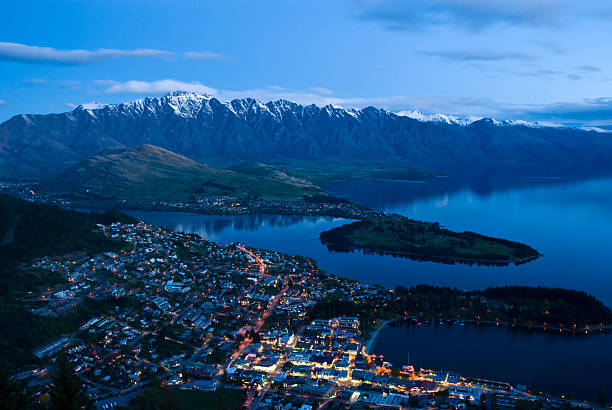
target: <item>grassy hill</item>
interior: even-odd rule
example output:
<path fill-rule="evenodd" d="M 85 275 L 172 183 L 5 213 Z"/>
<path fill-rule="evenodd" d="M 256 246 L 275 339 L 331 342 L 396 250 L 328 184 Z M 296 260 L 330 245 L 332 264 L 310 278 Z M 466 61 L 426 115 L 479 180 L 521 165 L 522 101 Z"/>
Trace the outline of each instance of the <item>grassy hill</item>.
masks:
<path fill-rule="evenodd" d="M 331 183 L 370 178 L 409 180 L 421 180 L 431 178 L 448 174 L 436 171 L 404 161 L 397 161 L 391 160 L 384 162 L 378 161 L 359 161 L 337 160 L 313 161 L 285 160 L 272 162 L 273 165 L 283 168 L 293 175 L 307 179 L 321 186 Z"/>
<path fill-rule="evenodd" d="M 45 188 L 50 191 L 71 195 L 73 199 L 109 201 L 117 200 L 134 201 L 186 201 L 198 196 L 225 196 L 238 199 L 247 198 L 258 198 L 270 200 L 290 200 L 323 193 L 320 189 L 307 180 L 291 176 L 284 172 L 273 167 L 260 164 L 241 164 L 232 169 L 220 169 L 203 164 L 159 147 L 150 145 L 143 145 L 135 147 L 107 149 L 95 156 L 73 166 Z"/>
<path fill-rule="evenodd" d="M 284 183 L 288 183 L 296 186 L 300 186 L 308 189 L 313 187 L 313 184 L 309 178 L 302 178 L 298 176 L 288 174 L 286 170 L 280 169 L 275 166 L 258 162 L 243 162 L 226 169 L 242 174 L 264 178 Z"/>

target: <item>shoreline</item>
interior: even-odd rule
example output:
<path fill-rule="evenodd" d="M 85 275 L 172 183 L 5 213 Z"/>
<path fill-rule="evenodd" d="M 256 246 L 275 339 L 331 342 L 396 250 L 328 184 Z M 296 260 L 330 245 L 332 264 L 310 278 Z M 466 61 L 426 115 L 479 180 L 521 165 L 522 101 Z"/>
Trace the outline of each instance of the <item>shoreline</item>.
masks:
<path fill-rule="evenodd" d="M 371 354 L 371 351 L 379 334 L 382 330 L 385 327 L 390 323 L 399 319 L 391 319 L 389 320 L 385 320 L 381 322 L 381 323 L 370 337 L 367 343 L 364 347 L 366 355 L 367 354 Z"/>
<path fill-rule="evenodd" d="M 537 259 L 543 256 L 540 252 L 536 255 L 520 259 L 510 260 L 501 260 L 479 259 L 466 258 L 447 256 L 435 256 L 404 251 L 382 250 L 354 245 L 348 244 L 342 244 L 321 239 L 321 242 L 333 252 L 353 252 L 357 251 L 366 254 L 370 253 L 410 259 L 436 262 L 448 264 L 474 264 L 488 266 L 496 266 L 521 265 Z M 347 250 L 340 250 L 342 248 Z"/>
<path fill-rule="evenodd" d="M 113 210 L 123 211 L 168 212 L 182 212 L 192 214 L 210 216 L 236 216 L 261 215 L 275 215 L 290 216 L 340 218 L 355 221 L 374 216 L 378 216 L 379 211 L 367 209 L 360 211 L 332 210 L 327 212 L 319 209 L 311 211 L 300 209 L 274 208 L 238 208 L 234 210 L 202 208 L 195 208 L 184 206 L 146 205 L 124 203 L 120 204 L 97 203 L 85 202 L 58 203 L 51 201 L 40 201 L 44 203 L 57 206 L 68 209 L 102 212 Z"/>
<path fill-rule="evenodd" d="M 530 325 L 532 326 L 511 323 L 507 322 L 499 322 L 468 319 L 458 320 L 444 317 L 435 320 L 445 321 L 445 325 L 452 325 L 457 322 L 460 323 L 470 323 L 478 326 L 483 325 L 494 327 L 508 327 L 525 330 L 540 330 L 545 332 L 548 330 L 557 331 L 561 334 L 580 335 L 584 336 L 605 333 L 612 331 L 612 325 L 573 329 L 554 327 L 546 327 L 542 325 Z M 396 318 L 382 321 L 369 338 L 367 342 L 363 347 L 363 354 L 372 355 L 372 350 L 380 333 L 385 327 L 391 323 L 403 320 L 419 320 L 418 316 L 401 316 Z M 434 319 L 427 319 L 431 324 L 435 323 Z"/>
<path fill-rule="evenodd" d="M 418 321 L 422 320 L 426 323 L 434 323 L 437 321 L 444 321 L 446 325 L 451 325 L 457 323 L 491 326 L 492 327 L 504 327 L 528 330 L 554 331 L 560 334 L 581 335 L 592 335 L 612 331 L 612 324 L 602 326 L 598 325 L 576 328 L 568 328 L 555 326 L 533 325 L 527 325 L 501 321 L 499 322 L 487 320 L 465 319 L 460 319 L 444 317 L 434 319 L 430 318 L 426 319 L 421 319 L 417 316 L 401 316 L 393 319 L 385 321 L 384 325 L 401 320 L 405 320 Z M 377 337 L 381 329 L 380 327 L 373 335 Z M 372 342 L 371 339 L 368 344 Z"/>

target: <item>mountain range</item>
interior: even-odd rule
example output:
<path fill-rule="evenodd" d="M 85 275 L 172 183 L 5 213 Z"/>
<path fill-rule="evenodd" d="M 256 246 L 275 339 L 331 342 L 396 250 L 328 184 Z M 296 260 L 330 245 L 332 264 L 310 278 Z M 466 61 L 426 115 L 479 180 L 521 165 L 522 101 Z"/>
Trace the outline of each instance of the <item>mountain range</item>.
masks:
<path fill-rule="evenodd" d="M 612 157 L 612 134 L 566 127 L 551 127 L 525 122 L 501 122 L 486 118 L 458 122 L 449 117 L 427 117 L 403 113 L 397 114 L 380 108 L 347 109 L 337 106 L 301 105 L 284 100 L 265 103 L 249 98 L 223 102 L 204 94 L 173 92 L 159 98 L 152 97 L 115 105 L 83 105 L 70 112 L 55 114 L 29 114 L 17 115 L 0 125 L 0 179 L 47 180 L 56 177 L 78 162 L 96 155 L 106 148 L 123 148 L 148 144 L 157 146 L 199 162 L 233 164 L 245 161 L 336 161 L 345 162 L 378 161 L 416 164 L 443 169 L 445 165 L 501 164 L 505 165 L 528 164 L 550 165 L 569 164 L 610 164 Z"/>

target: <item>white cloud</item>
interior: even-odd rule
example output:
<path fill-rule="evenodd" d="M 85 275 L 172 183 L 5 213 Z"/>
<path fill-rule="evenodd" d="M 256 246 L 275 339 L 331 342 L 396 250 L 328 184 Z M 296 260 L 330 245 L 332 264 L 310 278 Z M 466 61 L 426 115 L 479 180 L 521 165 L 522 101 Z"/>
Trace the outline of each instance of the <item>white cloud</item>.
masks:
<path fill-rule="evenodd" d="M 31 85 L 43 85 L 47 84 L 47 80 L 43 78 L 34 78 L 32 79 L 28 79 L 23 81 L 24 84 Z"/>
<path fill-rule="evenodd" d="M 212 52 L 195 52 L 189 51 L 184 53 L 184 56 L 189 59 L 194 60 L 217 60 L 226 58 L 226 57 L 218 53 Z"/>
<path fill-rule="evenodd" d="M 165 50 L 153 49 L 137 49 L 129 50 L 100 48 L 95 50 L 73 49 L 62 50 L 51 47 L 45 47 L 6 42 L 0 42 L 0 59 L 5 60 L 34 63 L 80 64 L 88 64 L 111 60 L 126 58 L 152 58 L 167 57 L 177 55 L 177 53 Z M 186 58 L 190 59 L 209 60 L 216 60 L 224 58 L 221 54 L 210 52 L 197 52 L 189 51 L 181 54 Z"/>
<path fill-rule="evenodd" d="M 80 49 L 68 50 L 62 50 L 49 47 L 32 46 L 18 43 L 0 42 L 0 59 L 28 62 L 45 62 L 67 64 L 85 64 L 98 62 L 112 59 L 142 57 L 158 57 L 171 55 L 172 53 L 168 51 L 152 49 L 139 49 L 131 50 L 109 49 L 98 49 L 93 51 Z"/>
<path fill-rule="evenodd" d="M 254 98 L 265 102 L 283 99 L 304 105 L 315 104 L 319 106 L 331 105 L 341 105 L 347 108 L 361 108 L 369 105 L 384 108 L 395 111 L 411 108 L 426 109 L 430 111 L 449 113 L 482 112 L 495 105 L 489 100 L 468 98 L 457 98 L 445 96 L 401 96 L 354 98 L 345 98 L 337 96 L 329 89 L 322 87 L 312 87 L 307 90 L 302 90 L 287 88 L 276 85 L 270 85 L 265 87 L 240 90 L 215 89 L 199 82 L 186 82 L 173 79 L 165 79 L 156 81 L 144 81 L 134 80 L 123 82 L 111 80 L 101 80 L 95 81 L 96 85 L 104 87 L 104 93 L 131 94 L 157 94 L 175 91 L 182 91 L 204 93 L 213 96 L 222 101 L 244 98 Z"/>
<path fill-rule="evenodd" d="M 333 95 L 334 93 L 331 89 L 324 87 L 310 87 L 310 90 L 315 93 L 319 94 L 328 95 Z"/>
<path fill-rule="evenodd" d="M 1 99 L 0 100 L 0 105 L 4 105 L 5 103 L 5 101 Z"/>
<path fill-rule="evenodd" d="M 477 117 L 490 117 L 502 120 L 518 120 L 537 121 L 544 124 L 551 123 L 560 123 L 572 125 L 612 125 L 612 98 L 587 99 L 571 103 L 515 104 L 483 98 L 414 95 L 379 97 L 347 98 L 318 94 L 307 91 L 273 88 L 264 88 L 236 91 L 221 90 L 216 97 L 222 100 L 228 100 L 236 98 L 252 97 L 265 101 L 285 99 L 304 105 L 311 104 L 322 106 L 330 104 L 342 106 L 346 108 L 362 108 L 369 106 L 384 108 L 393 112 L 404 110 L 418 110 L 426 114 L 435 114 L 439 113 L 457 116 L 462 118 Z"/>
<path fill-rule="evenodd" d="M 63 81 L 58 81 L 58 85 L 63 88 L 67 88 L 73 90 L 78 90 L 82 87 L 82 82 L 77 80 L 76 81 L 70 80 L 61 80 Z"/>
<path fill-rule="evenodd" d="M 302 105 L 315 104 L 321 106 L 331 104 L 336 104 L 340 101 L 346 101 L 342 99 L 314 92 L 314 90 L 305 91 L 285 88 L 274 85 L 265 87 L 242 90 L 220 90 L 213 95 L 219 99 L 225 101 L 242 98 L 255 98 L 262 101 L 282 100 L 288 100 Z"/>
<path fill-rule="evenodd" d="M 530 54 L 518 51 L 501 52 L 489 50 L 475 49 L 477 50 L 454 50 L 434 51 L 426 50 L 420 51 L 420 54 L 437 57 L 447 60 L 456 61 L 490 61 L 513 60 L 534 60 L 537 58 Z"/>
<path fill-rule="evenodd" d="M 597 72 L 604 71 L 600 67 L 592 65 L 579 65 L 581 66 L 577 66 L 576 69 L 587 72 Z"/>
<path fill-rule="evenodd" d="M 562 0 L 521 0 L 505 1 L 481 0 L 353 0 L 359 11 L 359 16 L 362 20 L 380 22 L 386 29 L 397 30 L 416 30 L 425 27 L 451 25 L 473 31 L 477 31 L 493 25 L 524 26 L 538 27 L 543 26 L 558 27 L 565 21 L 569 13 L 568 8 L 569 3 L 578 1 Z"/>
<path fill-rule="evenodd" d="M 206 86 L 198 82 L 184 82 L 171 79 L 165 79 L 156 81 L 141 81 L 133 80 L 124 82 L 120 82 L 111 80 L 106 80 L 96 81 L 97 85 L 106 86 L 104 92 L 109 93 L 124 93 L 151 94 L 164 93 L 174 91 L 185 91 L 203 93 L 213 95 L 217 94 L 217 90 Z"/>
<path fill-rule="evenodd" d="M 70 109 L 74 109 L 78 106 L 76 104 L 70 103 L 66 103 L 65 106 Z"/>
<path fill-rule="evenodd" d="M 275 85 L 270 85 L 266 87 L 242 90 L 219 90 L 205 85 L 199 82 L 188 82 L 172 79 L 165 79 L 154 81 L 148 81 L 132 80 L 123 82 L 111 80 L 96 80 L 94 85 L 104 87 L 104 93 L 125 94 L 157 94 L 175 91 L 183 91 L 201 93 L 205 93 L 224 101 L 241 98 L 254 98 L 265 101 L 284 99 L 301 104 L 314 104 L 321 105 L 334 104 L 340 101 L 349 101 L 340 98 L 332 97 L 333 91 L 322 87 L 314 87 L 307 91 L 290 89 Z"/>
<path fill-rule="evenodd" d="M 545 119 L 551 121 L 587 125 L 612 125 L 612 98 L 596 98 L 592 99 L 584 99 L 580 101 L 568 102 L 559 102 L 544 104 L 534 104 L 511 106 L 506 109 L 509 114 L 518 117 Z"/>

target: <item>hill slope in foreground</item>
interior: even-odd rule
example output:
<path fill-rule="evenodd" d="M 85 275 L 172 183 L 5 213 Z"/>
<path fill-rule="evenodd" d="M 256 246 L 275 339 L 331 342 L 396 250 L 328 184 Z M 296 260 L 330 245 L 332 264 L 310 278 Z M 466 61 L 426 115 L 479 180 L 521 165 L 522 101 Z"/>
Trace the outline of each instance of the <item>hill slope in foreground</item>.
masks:
<path fill-rule="evenodd" d="M 72 200 L 121 201 L 129 203 L 159 201 L 187 201 L 195 197 L 214 196 L 224 196 L 239 199 L 291 200 L 314 195 L 322 195 L 323 191 L 309 181 L 288 175 L 283 171 L 261 164 L 247 164 L 237 167 L 236 170 L 215 168 L 195 161 L 157 146 L 149 145 L 142 145 L 129 148 L 110 148 L 91 158 L 80 162 L 66 171 L 50 184 L 43 186 L 45 190 L 66 195 Z"/>
<path fill-rule="evenodd" d="M 80 253 L 92 255 L 107 251 L 115 251 L 130 246 L 124 242 L 111 239 L 96 229 L 96 224 L 109 224 L 113 222 L 136 223 L 133 218 L 114 211 L 101 214 L 80 212 L 40 203 L 32 203 L 5 195 L 0 196 L 0 360 L 17 365 L 29 363 L 36 359 L 31 353 L 31 348 L 63 333 L 72 332 L 101 309 L 113 309 L 118 300 L 98 302 L 89 300 L 73 313 L 60 318 L 50 318 L 36 315 L 19 299 L 29 291 L 37 292 L 48 287 L 67 282 L 63 274 L 46 270 L 34 269 L 29 263 L 32 258 L 38 257 Z"/>
<path fill-rule="evenodd" d="M 527 262 L 541 256 L 536 250 L 524 244 L 503 239 L 489 237 L 471 232 L 458 233 L 443 228 L 437 223 L 420 222 L 396 215 L 383 218 L 368 219 L 347 224 L 321 233 L 320 238 L 331 250 L 344 251 L 355 249 L 407 257 L 417 259 L 434 260 L 446 262 L 474 263 L 498 265 Z"/>

